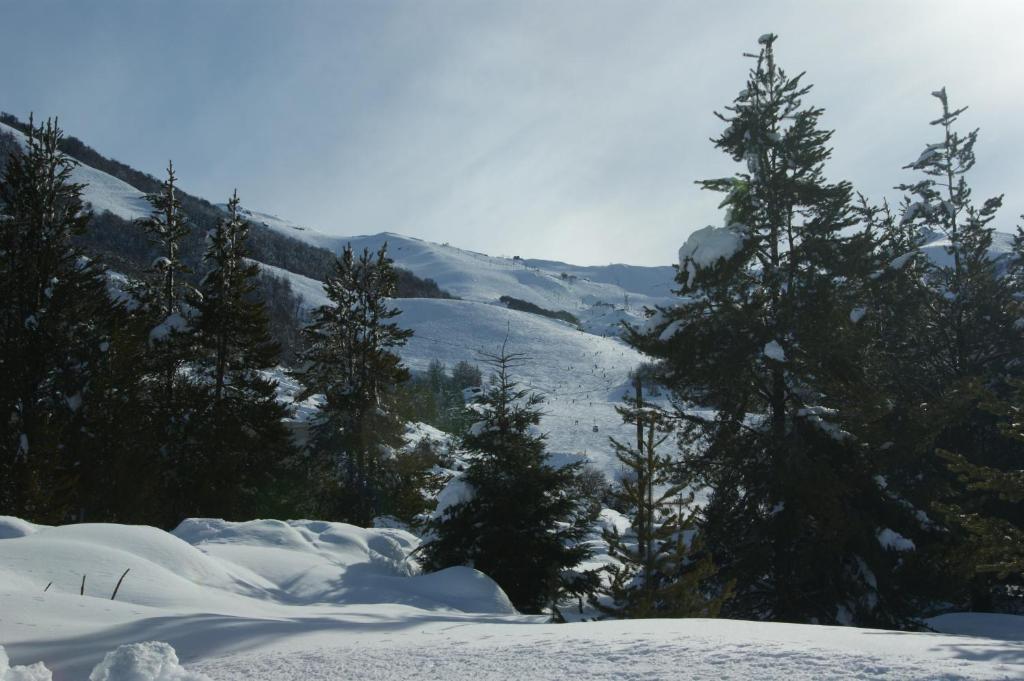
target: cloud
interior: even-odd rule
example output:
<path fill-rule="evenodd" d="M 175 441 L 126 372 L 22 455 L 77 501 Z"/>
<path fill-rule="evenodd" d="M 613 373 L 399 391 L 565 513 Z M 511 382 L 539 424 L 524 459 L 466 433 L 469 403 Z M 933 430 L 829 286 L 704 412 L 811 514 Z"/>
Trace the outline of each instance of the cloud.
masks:
<path fill-rule="evenodd" d="M 237 185 L 246 204 L 341 235 L 391 230 L 489 252 L 597 263 L 667 264 L 692 229 L 719 221 L 716 198 L 700 191 L 693 181 L 729 173 L 735 166 L 708 141 L 722 126 L 713 116 L 742 88 L 757 35 L 770 30 L 779 34 L 779 62 L 817 85 L 807 102 L 827 108 L 824 124 L 837 130 L 829 176 L 848 179 L 874 198 L 894 195 L 890 187 L 909 178 L 901 169 L 935 134 L 926 124 L 936 114 L 929 91 L 946 84 L 955 103 L 971 105 L 964 125 L 982 127 L 975 196 L 1008 192 L 1001 227 L 1010 228 L 1024 201 L 1010 192 L 1022 184 L 1015 157 L 1024 144 L 1019 118 L 1024 64 L 1015 54 L 1024 6 L 1013 2 L 836 2 L 728 3 L 578 0 L 501 2 L 374 3 L 360 0 L 344 3 L 88 3 L 43 3 L 7 8 L 0 53 L 9 66 L 2 109 L 60 114 L 70 131 L 108 154 L 154 173 L 173 155 L 186 188 L 218 201 Z M 60 50 L 39 50 L 45 39 L 60 42 Z"/>

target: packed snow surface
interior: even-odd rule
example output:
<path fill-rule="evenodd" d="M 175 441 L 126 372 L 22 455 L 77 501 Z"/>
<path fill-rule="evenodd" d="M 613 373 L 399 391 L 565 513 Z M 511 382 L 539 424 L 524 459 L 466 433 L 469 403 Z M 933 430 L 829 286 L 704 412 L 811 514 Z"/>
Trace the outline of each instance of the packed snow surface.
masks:
<path fill-rule="evenodd" d="M 1024 677 L 1024 617 L 967 614 L 949 615 L 930 621 L 939 634 L 717 620 L 659 620 L 545 624 L 541 618 L 516 614 L 499 588 L 483 574 L 464 567 L 423 576 L 415 563 L 416 538 L 402 530 L 358 528 L 340 523 L 261 520 L 237 523 L 206 519 L 188 519 L 171 534 L 149 527 L 92 524 L 43 528 L 10 517 L 0 518 L 0 576 L 0 681 L 87 679 L 91 681 L 149 681 L 375 679 L 647 679 L 781 679 L 854 678 L 929 679 L 1012 679 Z M 113 584 L 125 567 L 132 568 L 115 600 L 109 600 Z M 604 522 L 617 527 L 622 519 L 610 514 Z M 85 596 L 78 594 L 83 573 L 87 576 Z"/>

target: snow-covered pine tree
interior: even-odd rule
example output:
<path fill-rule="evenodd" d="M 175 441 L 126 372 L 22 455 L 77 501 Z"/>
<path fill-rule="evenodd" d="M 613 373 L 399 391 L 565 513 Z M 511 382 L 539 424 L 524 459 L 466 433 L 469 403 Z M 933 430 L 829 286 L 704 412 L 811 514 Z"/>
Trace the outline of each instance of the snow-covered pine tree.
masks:
<path fill-rule="evenodd" d="M 162 182 L 160 191 L 146 196 L 153 209 L 150 217 L 139 221 L 160 255 L 155 258 L 146 277 L 134 291 L 140 317 L 146 319 L 150 329 L 142 368 L 146 375 L 146 407 L 149 411 L 153 430 L 159 443 L 160 495 L 166 513 L 160 524 L 174 525 L 190 513 L 196 493 L 188 472 L 198 467 L 197 430 L 191 426 L 192 418 L 202 409 L 203 389 L 185 369 L 197 352 L 195 332 L 191 325 L 191 307 L 187 301 L 195 293 L 184 277 L 192 271 L 180 258 L 182 241 L 190 231 L 187 216 L 182 212 L 173 165 L 169 162 L 166 179 Z"/>
<path fill-rule="evenodd" d="M 187 473 L 196 492 L 194 514 L 232 519 L 251 518 L 267 506 L 275 473 L 281 473 L 281 463 L 295 453 L 284 421 L 289 410 L 276 400 L 276 383 L 260 372 L 276 365 L 279 349 L 270 336 L 263 302 L 255 298 L 259 266 L 245 259 L 249 223 L 240 217 L 237 190 L 228 201 L 228 214 L 209 235 L 205 261 L 209 268 L 191 302 L 198 354 L 191 364 L 202 380 L 204 404 L 191 425 L 197 430 L 198 455 L 191 461 L 196 467 Z"/>
<path fill-rule="evenodd" d="M 1024 460 L 1024 442 L 1005 435 L 1005 421 L 1019 395 L 1015 386 L 1024 368 L 1024 328 L 1017 324 L 1024 287 L 1015 272 L 1020 256 L 998 263 L 992 256 L 993 226 L 1002 197 L 991 197 L 976 207 L 967 178 L 976 161 L 974 150 L 979 130 L 961 134 L 955 127 L 966 108 L 951 109 L 945 87 L 932 93 L 941 105 L 941 115 L 930 123 L 942 132 L 907 168 L 924 174 L 918 182 L 898 186 L 908 194 L 900 222 L 920 234 L 945 238 L 945 256 L 927 262 L 922 278 L 925 300 L 919 304 L 921 322 L 916 332 L 916 345 L 931 356 L 920 359 L 925 380 L 905 383 L 917 391 L 905 396 L 927 428 L 923 441 L 928 456 L 918 458 L 898 481 L 889 480 L 894 490 L 915 502 L 922 497 L 941 498 L 936 507 L 947 528 L 961 531 L 946 534 L 940 547 L 954 583 L 971 586 L 969 593 L 946 593 L 947 599 L 975 609 L 988 609 L 994 584 L 991 566 L 1004 536 L 978 531 L 982 526 L 991 529 L 1000 522 L 1019 527 L 1024 518 L 1020 505 L 987 493 L 999 470 L 1011 476 Z M 957 480 L 934 472 L 945 463 Z M 951 537 L 959 542 L 953 551 L 947 545 Z"/>
<path fill-rule="evenodd" d="M 864 271 L 862 237 L 847 237 L 843 231 L 856 223 L 849 184 L 829 182 L 823 173 L 832 133 L 817 127 L 823 110 L 802 104 L 810 89 L 801 75 L 790 77 L 774 61 L 775 34 L 763 35 L 746 85 L 721 118 L 727 126 L 714 144 L 746 169 L 731 177 L 702 181 L 703 188 L 724 193 L 725 227 L 695 231 L 680 250 L 680 304 L 660 311 L 661 318 L 649 331 L 631 330 L 628 338 L 640 349 L 662 360 L 663 379 L 672 389 L 685 440 L 694 447 L 686 463 L 712 492 L 699 531 L 718 566 L 721 583 L 735 579 L 735 595 L 722 610 L 732 616 L 803 622 L 897 625 L 904 622 L 900 588 L 886 580 L 895 557 L 878 540 L 880 530 L 897 528 L 907 514 L 876 485 L 874 464 L 854 435 L 838 426 L 840 411 L 851 402 L 861 369 L 850 317 L 859 288 L 848 283 Z M 692 405 L 714 409 L 712 416 Z"/>
<path fill-rule="evenodd" d="M 325 396 L 308 446 L 314 485 L 318 486 L 313 512 L 362 525 L 370 525 L 374 517 L 388 512 L 388 487 L 394 479 L 387 468 L 397 449 L 404 445 L 404 424 L 394 411 L 395 387 L 409 379 L 409 373 L 394 350 L 405 344 L 412 333 L 390 321 L 401 312 L 387 301 L 395 293 L 396 275 L 385 245 L 374 255 L 367 248 L 357 258 L 348 244 L 336 261 L 334 271 L 323 285 L 331 304 L 316 309 L 313 322 L 304 331 L 307 346 L 296 374 L 309 394 L 319 393 Z"/>
<path fill-rule="evenodd" d="M 705 583 L 715 570 L 709 555 L 700 552 L 699 540 L 694 536 L 697 514 L 689 510 L 694 498 L 692 492 L 685 495 L 686 484 L 680 481 L 680 470 L 674 458 L 657 451 L 672 435 L 671 420 L 657 405 L 644 403 L 641 382 L 637 378 L 635 401 L 619 409 L 626 423 L 636 423 L 637 442 L 631 446 L 612 439 L 612 443 L 623 469 L 623 477 L 612 492 L 616 502 L 631 520 L 631 531 L 624 536 L 615 530 L 603 533 L 611 556 L 620 563 L 609 568 L 611 581 L 606 592 L 610 602 L 594 599 L 595 606 L 609 615 L 627 618 L 662 617 L 716 617 L 723 603 L 730 595 L 729 588 L 718 594 L 709 594 Z"/>
<path fill-rule="evenodd" d="M 925 176 L 917 182 L 898 186 L 917 200 L 908 200 L 900 222 L 914 226 L 919 233 L 946 236 L 946 258 L 934 264 L 927 273 L 928 282 L 936 294 L 931 302 L 936 308 L 930 320 L 927 332 L 940 338 L 939 368 L 946 379 L 992 375 L 1001 372 L 1009 358 L 1019 355 L 1021 348 L 1021 330 L 1015 328 L 1011 314 L 1014 278 L 1004 277 L 990 254 L 994 230 L 991 224 L 1002 204 L 1002 196 L 987 198 L 979 208 L 974 204 L 967 176 L 976 163 L 974 148 L 978 135 L 977 128 L 963 136 L 955 127 L 966 107 L 950 110 L 946 90 L 942 89 L 932 93 L 941 103 L 942 115 L 930 123 L 941 129 L 941 139 L 928 145 L 915 161 L 904 167 L 921 172 Z"/>
<path fill-rule="evenodd" d="M 432 537 L 424 548 L 424 564 L 434 570 L 456 565 L 470 565 L 484 572 L 500 585 L 518 610 L 536 614 L 556 603 L 569 578 L 569 571 L 587 557 L 589 551 L 580 543 L 585 529 L 579 521 L 578 503 L 570 494 L 580 466 L 552 467 L 545 449 L 544 436 L 537 431 L 543 397 L 519 387 L 511 372 L 528 359 L 520 354 L 508 352 L 505 343 L 497 353 L 482 358 L 495 372 L 491 383 L 478 405 L 484 419 L 473 425 L 462 442 L 472 457 L 460 483 L 472 490 L 469 498 L 441 509 L 431 524 Z"/>
<path fill-rule="evenodd" d="M 38 127 L 30 117 L 27 149 L 9 157 L 0 186 L 0 335 L 0 471 L 0 506 L 7 512 L 40 522 L 66 522 L 81 501 L 74 486 L 81 467 L 92 463 L 79 458 L 88 454 L 79 447 L 84 426 L 82 404 L 91 398 L 90 382 L 103 358 L 103 351 L 109 336 L 111 311 L 115 306 L 107 295 L 104 271 L 72 245 L 72 238 L 84 231 L 91 216 L 80 198 L 83 186 L 72 181 L 72 172 L 77 163 L 57 150 L 63 135 L 54 119 Z"/>
<path fill-rule="evenodd" d="M 163 181 L 160 192 L 146 196 L 153 209 L 150 217 L 140 221 L 160 254 L 151 265 L 153 303 L 166 318 L 180 311 L 180 305 L 185 293 L 183 276 L 191 271 L 180 258 L 181 243 L 190 231 L 181 207 L 176 185 L 177 178 L 174 172 L 173 162 L 168 162 L 167 179 Z"/>

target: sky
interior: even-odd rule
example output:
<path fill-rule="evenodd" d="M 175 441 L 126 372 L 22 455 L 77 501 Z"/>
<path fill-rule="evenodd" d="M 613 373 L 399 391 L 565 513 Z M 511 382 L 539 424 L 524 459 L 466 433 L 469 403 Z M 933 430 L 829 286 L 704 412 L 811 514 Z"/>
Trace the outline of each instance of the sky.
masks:
<path fill-rule="evenodd" d="M 698 189 L 695 180 L 729 175 L 739 167 L 709 142 L 724 126 L 715 116 L 742 89 L 760 34 L 775 32 L 777 62 L 790 73 L 804 72 L 815 87 L 804 101 L 826 109 L 822 124 L 835 131 L 828 178 L 848 180 L 875 201 L 900 198 L 893 186 L 917 177 L 904 169 L 938 133 L 927 125 L 940 111 L 930 92 L 945 85 L 952 105 L 970 107 L 961 119 L 964 129 L 981 128 L 972 182 L 976 199 L 1006 193 L 997 228 L 1012 231 L 1024 209 L 1024 86 L 1024 59 L 1021 52 L 1024 2 L 991 0 L 836 0 L 707 2 L 638 0 L 338 0 L 334 2 L 249 0 L 104 1 L 0 0 L 0 110 L 24 117 L 58 115 L 64 128 L 102 153 L 157 176 L 172 158 L 183 188 L 217 203 L 237 188 L 244 206 L 333 234 L 352 235 L 391 231 L 497 255 L 556 259 L 579 264 L 670 264 L 689 232 L 722 221 L 718 196 Z"/>

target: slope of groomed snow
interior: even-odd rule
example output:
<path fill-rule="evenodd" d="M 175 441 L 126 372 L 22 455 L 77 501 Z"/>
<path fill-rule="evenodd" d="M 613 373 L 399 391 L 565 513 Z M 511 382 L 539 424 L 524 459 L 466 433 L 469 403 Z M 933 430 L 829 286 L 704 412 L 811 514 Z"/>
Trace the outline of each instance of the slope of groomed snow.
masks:
<path fill-rule="evenodd" d="M 647 267 L 624 265 L 581 267 L 555 261 L 516 259 L 508 257 L 497 257 L 391 233 L 356 236 L 329 236 L 274 216 L 246 210 L 246 218 L 283 234 L 338 253 L 349 242 L 358 252 L 365 248 L 376 250 L 386 243 L 397 266 L 408 270 L 420 277 L 433 279 L 443 289 L 460 298 L 477 302 L 496 303 L 503 296 L 510 296 L 553 311 L 567 311 L 578 317 L 586 330 L 603 335 L 618 335 L 621 321 L 640 322 L 645 308 L 670 302 L 674 271 L 671 267 Z"/>
<path fill-rule="evenodd" d="M 611 434 L 626 442 L 630 437 L 630 429 L 622 423 L 615 409 L 629 389 L 629 373 L 644 359 L 643 355 L 616 338 L 586 333 L 558 320 L 484 303 L 464 300 L 420 299 L 401 299 L 393 302 L 403 313 L 394 320 L 400 327 L 413 329 L 414 334 L 406 346 L 397 349 L 405 364 L 414 371 L 425 371 L 432 360 L 438 359 L 450 367 L 462 360 L 479 364 L 488 373 L 480 358 L 480 353 L 495 353 L 508 335 L 508 352 L 523 354 L 530 359 L 512 372 L 516 379 L 546 398 L 541 429 L 548 434 L 548 450 L 560 457 L 585 457 L 612 475 L 618 466 L 608 439 Z M 270 274 L 286 278 L 308 308 L 328 304 L 320 282 L 279 269 L 263 266 Z M 303 418 L 313 414 L 312 405 L 305 403 L 300 406 Z"/>
<path fill-rule="evenodd" d="M 166 678 L 271 681 L 342 679 L 719 679 L 891 678 L 896 679 L 1016 679 L 1024 676 L 1024 642 L 1007 634 L 1023 629 L 1024 617 L 952 614 L 932 621 L 936 629 L 984 632 L 980 637 L 717 620 L 659 620 L 544 625 L 542 618 L 516 615 L 494 582 L 468 567 L 415 576 L 414 538 L 401 530 L 366 530 L 338 523 L 264 520 L 238 523 L 192 518 L 170 533 L 147 527 L 90 524 L 49 528 L 0 517 L 0 578 L 0 641 L 13 666 L 44 662 L 56 679 L 85 680 L 96 666 L 108 681 L 148 681 L 159 676 L 113 674 L 116 669 L 166 669 L 174 673 Z M 153 644 L 124 649 L 100 662 L 121 645 L 157 640 L 171 645 L 184 667 L 174 663 L 171 648 Z M 114 602 L 108 595 L 125 566 L 131 568 Z M 82 572 L 87 576 L 85 596 L 78 595 Z"/>
<path fill-rule="evenodd" d="M 152 207 L 146 200 L 144 194 L 127 183 L 106 173 L 84 164 L 79 164 L 72 172 L 71 181 L 86 185 L 83 191 L 83 198 L 97 214 L 108 211 L 126 220 L 132 220 L 149 216 Z M 25 134 L 0 122 L 0 132 L 11 133 L 25 148 L 27 144 Z"/>

